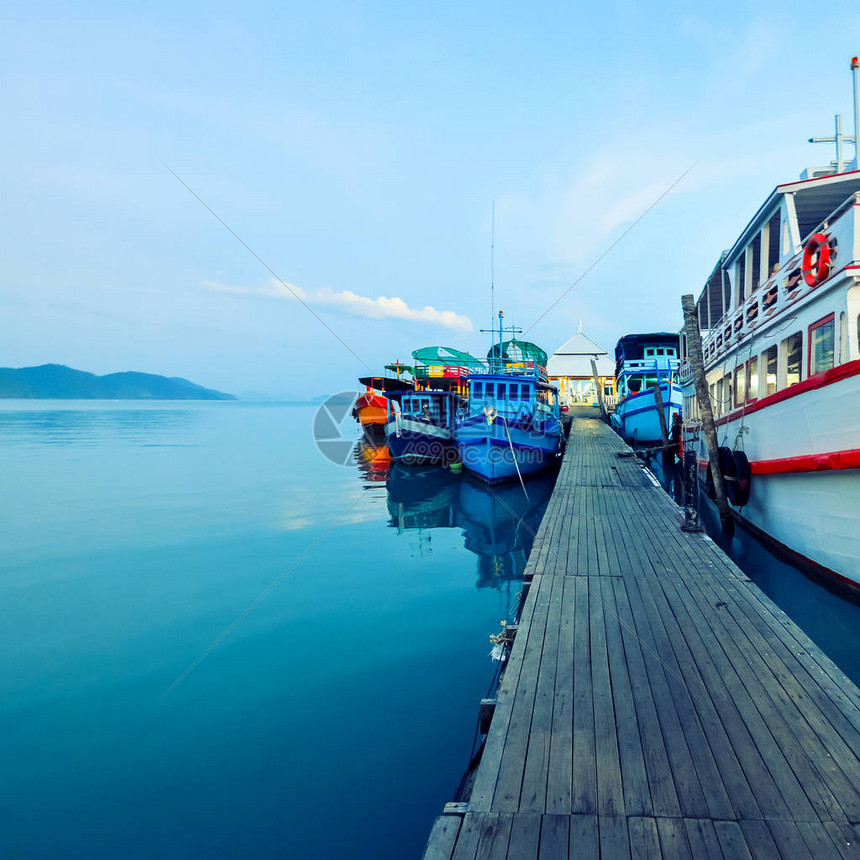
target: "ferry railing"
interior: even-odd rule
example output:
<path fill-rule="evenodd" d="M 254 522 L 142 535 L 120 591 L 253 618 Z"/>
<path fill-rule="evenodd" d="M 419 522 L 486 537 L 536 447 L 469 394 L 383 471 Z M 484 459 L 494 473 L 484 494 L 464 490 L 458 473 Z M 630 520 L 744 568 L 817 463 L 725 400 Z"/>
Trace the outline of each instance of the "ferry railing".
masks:
<path fill-rule="evenodd" d="M 817 224 L 805 237 L 793 254 L 760 286 L 739 307 L 733 307 L 719 319 L 710 332 L 703 336 L 703 352 L 706 361 L 717 359 L 765 324 L 780 316 L 781 312 L 830 282 L 848 266 L 856 264 L 860 255 L 860 232 L 857 225 L 860 206 L 860 192 L 853 192 L 828 217 Z M 833 252 L 831 272 L 822 284 L 808 285 L 803 276 L 802 265 L 805 246 L 816 232 L 826 232 L 829 236 Z"/>

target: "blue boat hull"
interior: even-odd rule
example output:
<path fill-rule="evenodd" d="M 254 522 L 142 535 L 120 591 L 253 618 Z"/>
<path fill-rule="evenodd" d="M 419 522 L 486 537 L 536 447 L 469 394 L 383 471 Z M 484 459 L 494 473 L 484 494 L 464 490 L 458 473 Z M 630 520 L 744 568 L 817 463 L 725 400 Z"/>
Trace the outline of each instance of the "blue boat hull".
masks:
<path fill-rule="evenodd" d="M 612 425 L 626 441 L 641 444 L 658 443 L 662 442 L 662 432 L 653 390 L 649 390 L 639 393 L 629 395 L 619 403 L 611 418 Z M 662 384 L 661 393 L 664 403 L 664 412 L 667 428 L 671 428 L 673 415 L 681 414 L 682 404 L 681 391 L 676 387 Z"/>
<path fill-rule="evenodd" d="M 407 463 L 450 463 L 456 459 L 453 431 L 430 422 L 406 416 L 399 423 L 394 419 L 389 420 L 385 426 L 386 443 L 392 458 Z"/>
<path fill-rule="evenodd" d="M 502 482 L 538 472 L 556 462 L 561 446 L 561 423 L 555 418 L 547 419 L 540 428 L 522 426 L 512 421 L 506 429 L 504 420 L 500 416 L 490 424 L 482 414 L 463 421 L 455 433 L 457 451 L 465 469 L 488 483 Z"/>

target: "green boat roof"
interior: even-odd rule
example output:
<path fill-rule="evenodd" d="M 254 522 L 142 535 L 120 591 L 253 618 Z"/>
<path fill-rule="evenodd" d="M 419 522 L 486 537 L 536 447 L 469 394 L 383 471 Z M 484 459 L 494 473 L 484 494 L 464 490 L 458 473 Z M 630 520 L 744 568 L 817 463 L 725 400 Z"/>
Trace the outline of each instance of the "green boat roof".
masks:
<path fill-rule="evenodd" d="M 422 364 L 438 364 L 479 365 L 484 364 L 481 360 L 467 352 L 450 347 L 432 346 L 418 349 L 412 352 L 413 359 Z"/>
<path fill-rule="evenodd" d="M 535 344 L 530 342 L 518 340 L 515 338 L 501 343 L 501 352 L 498 344 L 494 345 L 488 353 L 487 358 L 492 362 L 501 359 L 511 362 L 534 362 L 544 367 L 547 365 L 548 359 L 547 353 Z"/>

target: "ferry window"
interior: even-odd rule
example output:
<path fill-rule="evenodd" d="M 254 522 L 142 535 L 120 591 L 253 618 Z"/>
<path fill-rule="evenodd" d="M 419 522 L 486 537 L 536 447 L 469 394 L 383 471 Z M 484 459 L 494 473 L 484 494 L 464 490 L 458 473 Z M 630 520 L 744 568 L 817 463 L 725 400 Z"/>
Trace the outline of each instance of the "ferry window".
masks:
<path fill-rule="evenodd" d="M 746 252 L 741 254 L 741 255 L 736 264 L 737 298 L 737 303 L 738 307 L 745 299 L 745 279 L 746 257 Z"/>
<path fill-rule="evenodd" d="M 473 396 L 476 398 L 482 398 L 483 396 L 484 382 L 473 382 Z"/>
<path fill-rule="evenodd" d="M 847 320 L 845 312 L 841 312 L 839 322 L 839 347 L 836 362 L 838 364 L 845 363 L 848 359 L 848 347 L 847 324 Z"/>
<path fill-rule="evenodd" d="M 716 415 L 722 414 L 723 409 L 724 381 L 722 377 L 715 383 L 715 395 L 712 401 L 714 410 Z"/>
<path fill-rule="evenodd" d="M 751 292 L 756 290 L 760 283 L 761 247 L 761 235 L 757 234 L 753 240 L 750 247 L 751 253 Z"/>
<path fill-rule="evenodd" d="M 735 370 L 735 393 L 734 406 L 741 406 L 744 404 L 746 393 L 746 367 L 740 367 Z"/>
<path fill-rule="evenodd" d="M 493 383 L 485 383 L 485 397 L 488 399 L 492 399 L 494 396 L 494 387 Z"/>
<path fill-rule="evenodd" d="M 792 335 L 784 341 L 784 345 L 786 357 L 786 387 L 789 387 L 800 382 L 801 378 L 802 345 L 803 340 L 802 333 L 799 332 Z"/>
<path fill-rule="evenodd" d="M 530 387 L 526 383 L 521 386 L 521 399 L 525 401 L 529 401 L 530 397 Z"/>
<path fill-rule="evenodd" d="M 781 224 L 780 223 L 780 213 L 778 210 L 773 217 L 769 220 L 767 258 L 767 270 L 768 276 L 778 269 L 780 255 L 779 250 Z"/>
<path fill-rule="evenodd" d="M 809 366 L 808 371 L 810 375 L 831 369 L 834 365 L 834 336 L 835 332 L 834 313 L 810 326 L 809 333 Z"/>
<path fill-rule="evenodd" d="M 733 389 L 732 378 L 729 374 L 723 377 L 723 394 L 721 411 L 726 412 L 730 410 L 732 405 L 732 397 Z"/>
<path fill-rule="evenodd" d="M 709 393 L 710 401 L 712 405 L 712 410 L 716 413 L 716 383 L 714 383 L 709 386 Z M 689 414 L 688 412 L 683 414 Z"/>
<path fill-rule="evenodd" d="M 762 355 L 762 368 L 764 375 L 764 395 L 767 396 L 777 392 L 778 346 L 774 345 L 766 350 Z"/>
<path fill-rule="evenodd" d="M 758 375 L 758 358 L 754 357 L 747 363 L 746 386 L 747 401 L 752 401 L 758 398 L 759 373 Z"/>

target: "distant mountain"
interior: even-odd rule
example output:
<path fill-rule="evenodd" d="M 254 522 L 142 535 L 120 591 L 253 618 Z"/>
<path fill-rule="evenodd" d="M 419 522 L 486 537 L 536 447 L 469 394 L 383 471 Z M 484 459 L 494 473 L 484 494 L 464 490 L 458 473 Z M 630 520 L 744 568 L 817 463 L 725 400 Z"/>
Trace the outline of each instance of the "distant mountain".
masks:
<path fill-rule="evenodd" d="M 114 373 L 100 376 L 55 364 L 48 364 L 35 367 L 19 368 L 0 368 L 0 398 L 116 399 L 191 400 L 235 400 L 235 396 L 202 387 L 182 378 L 169 378 L 158 375 L 134 372 Z"/>

